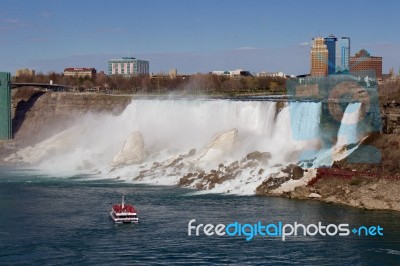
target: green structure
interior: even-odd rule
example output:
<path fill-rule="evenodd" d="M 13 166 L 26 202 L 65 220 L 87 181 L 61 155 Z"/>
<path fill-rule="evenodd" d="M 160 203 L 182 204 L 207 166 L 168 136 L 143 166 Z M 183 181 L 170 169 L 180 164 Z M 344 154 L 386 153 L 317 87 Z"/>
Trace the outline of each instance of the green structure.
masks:
<path fill-rule="evenodd" d="M 11 109 L 11 84 L 10 77 L 11 77 L 10 73 L 0 72 L 0 140 L 12 139 L 12 130 Z"/>

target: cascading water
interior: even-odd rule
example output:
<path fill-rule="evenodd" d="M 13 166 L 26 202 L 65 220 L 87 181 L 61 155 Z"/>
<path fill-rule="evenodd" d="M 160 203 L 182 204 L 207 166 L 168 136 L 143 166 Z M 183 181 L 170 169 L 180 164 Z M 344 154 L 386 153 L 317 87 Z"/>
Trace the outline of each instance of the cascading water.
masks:
<path fill-rule="evenodd" d="M 360 114 L 361 107 L 361 103 L 356 103 L 349 103 L 346 108 L 343 115 L 337 135 L 337 140 L 334 146 L 328 149 L 323 150 L 318 152 L 315 159 L 313 163 L 313 167 L 331 166 L 335 160 L 339 160 L 344 158 L 350 154 L 355 148 L 348 150 L 346 149 L 346 145 L 359 143 L 359 138 L 357 130 Z"/>
<path fill-rule="evenodd" d="M 61 171 L 71 171 L 84 170 L 111 178 L 118 178 L 130 181 L 134 178 L 147 183 L 175 185 L 185 174 L 196 171 L 217 171 L 221 166 L 234 165 L 238 160 L 241 170 L 236 175 L 207 188 L 217 192 L 229 192 L 241 194 L 253 194 L 255 189 L 269 174 L 279 172 L 281 168 L 289 163 L 297 163 L 305 151 L 318 149 L 320 130 L 321 103 L 311 102 L 289 102 L 278 112 L 277 103 L 273 101 L 190 100 L 135 100 L 118 116 L 89 114 L 79 121 L 75 127 L 54 136 L 34 146 L 24 149 L 9 157 L 10 161 L 36 164 L 40 169 Z M 246 165 L 246 155 L 255 151 L 264 152 L 265 160 L 262 166 Z M 340 127 L 339 133 L 356 140 L 356 129 Z M 129 151 L 129 147 L 134 147 L 136 143 L 128 141 L 140 140 L 140 157 Z M 346 110 L 343 120 L 350 123 L 357 115 L 350 116 L 350 109 Z M 360 104 L 349 104 L 348 108 L 359 112 Z M 128 154 L 134 163 L 126 163 L 124 155 Z M 198 151 L 189 156 L 191 148 Z"/>
<path fill-rule="evenodd" d="M 339 147 L 345 145 L 354 144 L 358 142 L 359 138 L 357 132 L 357 128 L 359 120 L 361 107 L 361 103 L 357 102 L 358 103 L 351 103 L 347 106 L 342 118 L 340 127 L 337 135 L 338 139 L 336 145 L 337 146 Z"/>

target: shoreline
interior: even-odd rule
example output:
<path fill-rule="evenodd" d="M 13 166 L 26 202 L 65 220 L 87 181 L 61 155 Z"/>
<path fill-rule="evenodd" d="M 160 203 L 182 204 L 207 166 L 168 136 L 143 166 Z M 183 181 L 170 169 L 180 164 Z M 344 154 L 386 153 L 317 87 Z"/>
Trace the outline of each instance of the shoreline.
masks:
<path fill-rule="evenodd" d="M 395 179 L 391 180 L 383 179 L 369 179 L 357 177 L 348 180 L 341 178 L 334 178 L 324 177 L 315 184 L 311 186 L 298 186 L 292 191 L 279 194 L 270 193 L 264 194 L 256 194 L 257 196 L 266 197 L 282 197 L 290 199 L 319 201 L 324 203 L 337 204 L 365 210 L 375 211 L 380 210 L 400 212 L 400 199 L 397 191 L 400 191 L 400 180 Z"/>
<path fill-rule="evenodd" d="M 335 168 L 324 168 L 324 173 L 319 173 L 317 168 L 317 176 L 312 177 L 312 175 L 304 180 L 306 184 L 293 187 L 294 188 L 286 190 L 281 187 L 274 190 L 260 190 L 261 184 L 251 196 L 260 197 L 275 197 L 286 198 L 292 200 L 306 200 L 317 201 L 330 204 L 337 204 L 370 211 L 379 210 L 393 211 L 400 212 L 400 196 L 397 191 L 400 191 L 400 177 L 396 177 L 391 179 L 374 177 L 364 177 L 359 173 L 355 172 L 353 176 L 346 178 L 335 176 L 330 176 L 326 174 L 327 169 L 335 171 Z M 19 165 L 25 167 L 30 165 L 21 165 L 4 161 L 4 156 L 0 157 L 0 167 L 13 169 L 14 168 L 19 169 Z M 178 183 L 167 186 L 191 189 L 195 191 L 208 191 L 200 188 L 191 187 Z M 146 185 L 151 186 L 155 184 L 150 183 Z M 235 195 L 227 193 L 225 195 Z M 288 180 L 293 181 L 294 179 Z"/>

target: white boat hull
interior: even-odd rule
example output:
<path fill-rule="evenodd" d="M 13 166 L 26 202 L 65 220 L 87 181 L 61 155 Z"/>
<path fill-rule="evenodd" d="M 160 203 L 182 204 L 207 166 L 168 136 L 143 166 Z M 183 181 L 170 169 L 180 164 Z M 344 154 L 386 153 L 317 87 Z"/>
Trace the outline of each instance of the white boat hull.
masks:
<path fill-rule="evenodd" d="M 137 223 L 139 222 L 137 217 L 136 214 L 122 214 L 118 215 L 114 213 L 116 212 L 110 211 L 110 216 L 114 222 L 115 223 L 119 224 L 126 223 Z M 128 215 L 133 215 L 136 217 L 125 217 Z M 119 217 L 119 216 L 123 216 L 124 217 Z"/>

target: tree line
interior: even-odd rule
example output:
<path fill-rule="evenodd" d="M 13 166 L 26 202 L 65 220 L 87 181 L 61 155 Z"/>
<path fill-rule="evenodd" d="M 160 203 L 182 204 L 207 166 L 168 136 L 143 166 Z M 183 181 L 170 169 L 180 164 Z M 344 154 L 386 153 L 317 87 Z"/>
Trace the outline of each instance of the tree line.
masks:
<path fill-rule="evenodd" d="M 167 94 L 171 93 L 186 94 L 222 94 L 227 95 L 250 94 L 265 94 L 282 93 L 286 91 L 286 79 L 281 77 L 260 77 L 250 76 L 232 77 L 209 74 L 198 74 L 183 76 L 171 77 L 167 75 L 158 75 L 153 77 L 148 75 L 129 77 L 125 77 L 121 75 L 106 75 L 102 73 L 98 73 L 95 77 L 83 77 L 65 76 L 59 73 L 52 72 L 47 74 L 40 73 L 33 76 L 27 75 L 22 75 L 17 77 L 13 77 L 13 82 L 49 83 L 51 80 L 54 84 L 58 84 L 76 88 L 79 91 L 84 91 L 95 87 L 104 92 L 119 94 L 131 93 L 146 94 Z"/>
<path fill-rule="evenodd" d="M 65 76 L 61 73 L 51 72 L 47 74 L 40 73 L 33 76 L 27 75 L 22 75 L 18 77 L 13 77 L 13 82 L 48 83 L 52 80 L 54 84 L 58 84 L 77 88 L 78 91 L 83 91 L 95 87 L 99 88 L 99 91 L 118 94 L 164 94 L 175 93 L 179 94 L 216 95 L 220 94 L 227 95 L 254 94 L 279 94 L 286 93 L 286 79 L 281 77 L 258 77 L 254 76 L 232 77 L 209 74 L 197 74 L 186 76 L 171 77 L 167 75 L 160 75 L 153 77 L 147 75 L 130 77 L 128 78 L 121 75 L 106 75 L 100 72 L 94 78 L 86 77 L 81 77 Z M 390 82 L 385 82 L 379 85 L 379 94 L 381 104 L 400 103 L 400 79 L 396 79 Z"/>

